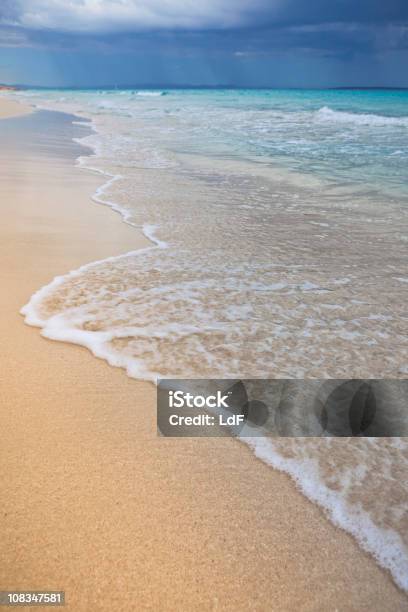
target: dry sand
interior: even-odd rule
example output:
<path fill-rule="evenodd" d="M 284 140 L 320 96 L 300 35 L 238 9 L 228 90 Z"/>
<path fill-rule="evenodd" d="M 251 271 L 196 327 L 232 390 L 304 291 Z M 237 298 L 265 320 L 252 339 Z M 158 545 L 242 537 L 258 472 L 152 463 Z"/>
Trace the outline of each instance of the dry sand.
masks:
<path fill-rule="evenodd" d="M 0 101 L 0 119 L 11 117 L 19 116 L 28 114 L 32 112 L 32 108 L 29 106 L 3 96 L 1 96 Z"/>
<path fill-rule="evenodd" d="M 233 439 L 166 439 L 155 436 L 155 387 L 131 379 L 79 347 L 44 340 L 37 329 L 27 327 L 18 313 L 31 294 L 53 277 L 92 260 L 142 246 L 146 240 L 107 208 L 90 203 L 90 196 L 102 179 L 78 168 L 68 159 L 33 159 L 2 155 L 0 161 L 1 338 L 0 403 L 2 430 L 0 449 L 1 487 L 0 589 L 65 589 L 69 611 L 193 610 L 332 611 L 406 611 L 408 599 L 352 538 L 332 525 L 319 510 L 298 492 L 288 477 L 257 461 L 246 447 Z"/>

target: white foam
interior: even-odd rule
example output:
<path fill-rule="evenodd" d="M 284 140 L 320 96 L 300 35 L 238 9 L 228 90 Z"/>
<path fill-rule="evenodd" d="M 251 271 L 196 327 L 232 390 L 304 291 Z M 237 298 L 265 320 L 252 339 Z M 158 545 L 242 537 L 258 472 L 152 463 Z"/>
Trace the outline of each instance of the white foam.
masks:
<path fill-rule="evenodd" d="M 285 458 L 275 450 L 272 439 L 257 437 L 252 438 L 241 438 L 241 441 L 250 446 L 257 457 L 274 468 L 288 474 L 292 477 L 303 494 L 311 500 L 324 508 L 333 523 L 352 534 L 361 546 L 365 550 L 373 555 L 380 565 L 390 571 L 396 583 L 402 589 L 408 592 L 408 552 L 400 536 L 393 530 L 382 529 L 375 525 L 368 514 L 361 506 L 348 504 L 341 493 L 326 486 L 319 477 L 318 465 L 311 459 L 301 458 L 303 459 Z"/>
<path fill-rule="evenodd" d="M 145 236 L 160 248 L 166 248 L 168 247 L 168 243 L 157 238 L 156 234 L 157 226 L 152 224 L 143 224 L 143 232 Z"/>
<path fill-rule="evenodd" d="M 97 203 L 108 206 L 123 217 L 124 222 L 134 227 L 139 227 L 131 221 L 132 216 L 131 212 L 127 209 L 118 205 L 115 201 L 109 199 L 104 195 L 114 183 L 124 178 L 121 174 L 113 174 L 89 164 L 88 160 L 91 156 L 79 156 L 77 160 L 78 165 L 92 171 L 107 177 L 109 179 L 99 187 L 91 198 Z M 168 247 L 167 243 L 159 239 L 156 235 L 157 225 L 144 223 L 141 229 L 143 233 L 153 244 L 162 249 Z M 74 139 L 77 143 L 93 148 L 94 152 L 94 157 L 97 157 L 100 152 L 97 143 L 90 141 L 88 137 Z M 91 126 L 96 133 L 96 128 L 91 121 Z"/>
<path fill-rule="evenodd" d="M 41 305 L 57 288 L 72 278 L 78 277 L 92 267 L 132 255 L 138 255 L 144 250 L 139 250 L 119 256 L 93 262 L 85 265 L 63 276 L 57 276 L 47 285 L 37 291 L 20 311 L 25 317 L 25 323 L 29 325 L 42 328 L 41 335 L 49 339 L 80 345 L 89 349 L 94 356 L 106 360 L 111 366 L 123 368 L 130 377 L 155 382 L 160 373 L 148 371 L 142 361 L 111 350 L 108 343 L 114 336 L 111 332 L 85 331 L 76 327 L 78 320 L 74 317 L 68 317 L 73 313 L 60 314 L 44 319 L 39 314 Z"/>
<path fill-rule="evenodd" d="M 163 96 L 167 94 L 167 92 L 163 91 L 138 91 L 134 94 L 138 96 L 149 97 L 154 97 Z"/>
<path fill-rule="evenodd" d="M 373 114 L 339 111 L 333 110 L 326 106 L 325 106 L 315 112 L 315 118 L 320 121 L 346 123 L 350 123 L 358 125 L 375 126 L 395 126 L 408 127 L 408 117 L 391 117 Z"/>
<path fill-rule="evenodd" d="M 105 359 L 111 366 L 124 368 L 130 377 L 138 378 L 155 382 L 160 374 L 147 369 L 141 360 L 129 357 L 113 351 L 109 348 L 108 343 L 114 336 L 108 332 L 90 332 L 76 328 L 76 319 L 70 319 L 62 313 L 45 319 L 39 314 L 41 304 L 61 285 L 73 278 L 78 278 L 86 271 L 101 264 L 117 261 L 132 256 L 139 256 L 147 251 L 154 249 L 163 249 L 168 247 L 167 243 L 157 238 L 154 232 L 158 229 L 156 225 L 144 224 L 141 229 L 146 237 L 153 242 L 152 246 L 96 261 L 84 265 L 64 275 L 55 277 L 51 282 L 32 295 L 28 303 L 20 309 L 20 313 L 24 315 L 26 324 L 42 328 L 41 335 L 50 339 L 80 345 L 89 349 L 95 357 Z M 125 223 L 138 228 L 131 220 L 131 213 L 104 195 L 114 182 L 120 181 L 123 177 L 118 174 L 112 174 L 93 166 L 89 164 L 88 159 L 92 157 L 81 156 L 76 159 L 78 165 L 109 178 L 96 191 L 92 198 L 96 203 L 108 206 L 113 210 L 121 215 Z M 99 153 L 97 145 L 86 138 L 74 139 L 77 143 L 93 147 L 95 158 Z M 95 127 L 92 122 L 92 126 L 95 132 Z"/>

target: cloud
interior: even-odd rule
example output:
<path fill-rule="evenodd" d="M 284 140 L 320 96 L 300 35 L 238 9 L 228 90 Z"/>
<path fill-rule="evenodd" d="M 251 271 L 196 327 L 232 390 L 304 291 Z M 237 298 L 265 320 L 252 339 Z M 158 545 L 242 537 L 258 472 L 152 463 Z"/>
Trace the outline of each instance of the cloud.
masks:
<path fill-rule="evenodd" d="M 86 32 L 90 33 L 101 32 L 129 31 L 141 29 L 203 29 L 234 28 L 256 23 L 260 15 L 266 12 L 270 15 L 281 5 L 281 0 L 69 0 L 2 0 L 0 11 L 0 23 L 32 29 L 55 30 L 69 32 Z"/>
<path fill-rule="evenodd" d="M 91 33 L 127 32 L 150 29 L 219 29 L 283 25 L 331 23 L 401 23 L 408 20 L 408 2 L 404 0 L 345 0 L 335 2 L 328 0 L 0 0 L 0 24 L 35 30 L 52 30 L 64 32 Z"/>
<path fill-rule="evenodd" d="M 0 47 L 29 47 L 57 52 L 110 54 L 130 53 L 136 56 L 159 54 L 164 63 L 170 56 L 213 58 L 232 58 L 235 63 L 247 64 L 268 59 L 273 62 L 277 54 L 312 54 L 348 61 L 361 54 L 374 57 L 382 52 L 408 50 L 408 0 L 343 0 L 335 2 L 327 0 L 0 0 Z"/>

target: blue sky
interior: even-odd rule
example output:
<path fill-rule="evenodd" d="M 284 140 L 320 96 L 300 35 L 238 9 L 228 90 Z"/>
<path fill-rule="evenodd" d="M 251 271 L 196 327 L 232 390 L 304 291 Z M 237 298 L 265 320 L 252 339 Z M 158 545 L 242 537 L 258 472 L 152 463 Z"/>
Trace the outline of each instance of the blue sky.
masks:
<path fill-rule="evenodd" d="M 50 86 L 96 86 L 119 85 L 138 86 L 217 85 L 263 87 L 408 86 L 408 0 L 0 0 L 0 82 Z"/>

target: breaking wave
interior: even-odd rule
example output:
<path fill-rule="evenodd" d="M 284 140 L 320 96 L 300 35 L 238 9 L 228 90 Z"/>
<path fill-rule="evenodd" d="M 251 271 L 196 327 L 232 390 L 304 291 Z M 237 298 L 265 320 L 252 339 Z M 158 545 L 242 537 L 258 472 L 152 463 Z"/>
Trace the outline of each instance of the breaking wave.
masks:
<path fill-rule="evenodd" d="M 316 111 L 315 116 L 319 121 L 323 121 L 345 123 L 349 123 L 358 125 L 373 126 L 395 126 L 408 127 L 408 116 L 400 117 L 372 114 L 352 112 L 348 112 L 333 110 L 326 106 L 325 106 Z"/>

